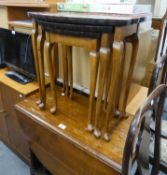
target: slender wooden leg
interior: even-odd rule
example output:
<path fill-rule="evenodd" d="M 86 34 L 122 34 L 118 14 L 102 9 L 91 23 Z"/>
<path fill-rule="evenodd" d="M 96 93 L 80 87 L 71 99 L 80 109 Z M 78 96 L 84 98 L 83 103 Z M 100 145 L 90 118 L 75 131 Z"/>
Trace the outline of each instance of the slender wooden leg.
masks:
<path fill-rule="evenodd" d="M 68 46 L 64 46 L 66 47 L 65 59 L 64 60 L 65 68 L 65 72 L 66 76 L 65 74 L 66 79 L 65 84 L 66 87 L 65 94 L 67 97 L 69 94 L 69 78 L 68 74 L 69 70 L 68 69 L 68 65 L 67 52 L 68 48 L 67 50 Z"/>
<path fill-rule="evenodd" d="M 126 56 L 126 44 L 125 40 L 121 42 L 120 43 L 120 55 L 119 59 L 120 57 L 119 61 L 120 59 L 118 70 L 117 68 L 118 72 L 117 70 L 118 75 L 117 80 L 115 83 L 115 86 L 120 88 L 118 89 L 117 87 L 117 90 L 115 92 L 115 104 L 116 110 L 115 115 L 116 115 L 120 117 L 119 105 L 119 101 L 121 96 L 121 92 L 123 91 L 124 87 L 124 76 L 125 72 L 123 71 L 127 68 L 125 68 Z"/>
<path fill-rule="evenodd" d="M 53 47 L 52 52 L 52 56 L 53 68 L 55 80 L 57 80 L 58 76 L 58 44 L 54 44 Z"/>
<path fill-rule="evenodd" d="M 99 138 L 101 135 L 101 117 L 100 118 L 101 114 L 102 104 L 103 97 L 104 85 L 105 87 L 106 73 L 107 72 L 106 69 L 109 61 L 110 51 L 110 46 L 112 39 L 108 34 L 103 34 L 102 37 L 101 41 L 100 56 L 100 60 L 99 67 L 100 65 L 99 76 L 98 91 L 96 107 L 95 120 L 95 125 L 94 134 L 96 138 Z"/>
<path fill-rule="evenodd" d="M 32 46 L 33 50 L 34 58 L 36 73 L 37 81 L 39 85 L 39 100 L 35 103 L 40 104 L 42 100 L 41 101 L 42 97 L 41 82 L 40 78 L 39 63 L 38 59 L 37 46 L 38 29 L 38 26 L 34 21 L 33 23 L 32 38 Z"/>
<path fill-rule="evenodd" d="M 91 64 L 90 73 L 91 71 L 90 76 L 91 74 L 90 81 L 90 91 L 89 104 L 88 119 L 88 125 L 87 127 L 88 131 L 92 132 L 94 128 L 93 125 L 94 121 L 93 114 L 95 103 L 95 94 L 96 86 L 97 78 L 98 68 L 99 58 L 99 54 L 96 53 L 98 52 L 90 52 L 89 56 L 90 58 Z"/>
<path fill-rule="evenodd" d="M 72 47 L 68 46 L 67 49 L 67 54 L 68 68 L 68 74 L 69 78 L 67 79 L 69 79 L 70 91 L 70 97 L 72 100 L 73 94 L 73 73 L 72 58 Z"/>
<path fill-rule="evenodd" d="M 120 90 L 118 82 L 120 82 L 119 77 L 119 72 L 123 70 L 120 70 L 120 67 L 122 59 L 123 43 L 114 42 L 113 44 L 112 59 L 111 76 L 109 92 L 108 97 L 108 103 L 106 112 L 105 125 L 104 135 L 104 139 L 108 141 L 110 140 L 109 128 L 110 120 L 111 116 L 114 116 L 116 113 L 116 100 L 117 92 L 119 92 L 120 94 L 121 88 Z"/>
<path fill-rule="evenodd" d="M 66 88 L 67 89 L 68 88 L 67 85 L 68 85 L 67 76 L 68 72 L 67 74 L 67 49 L 65 45 L 62 45 L 62 59 L 63 73 L 63 93 L 62 94 L 63 96 L 68 94 L 66 94 L 67 92 Z"/>
<path fill-rule="evenodd" d="M 138 37 L 137 34 L 134 34 L 126 38 L 126 42 L 130 42 L 132 45 L 132 52 L 130 62 L 128 74 L 125 86 L 124 85 L 124 90 L 120 100 L 119 107 L 120 112 L 121 110 L 121 115 L 124 116 L 126 116 L 126 109 L 128 97 L 130 89 L 131 82 L 133 74 L 133 72 L 137 56 L 138 49 L 139 43 Z"/>
<path fill-rule="evenodd" d="M 46 94 L 45 83 L 45 79 L 44 64 L 43 48 L 44 44 L 44 38 L 43 36 L 41 27 L 39 27 L 39 34 L 37 40 L 37 46 L 38 56 L 39 66 L 40 78 L 41 84 L 40 82 L 41 90 L 41 101 L 38 105 L 40 109 L 41 107 L 41 109 L 45 107 L 46 103 Z"/>
<path fill-rule="evenodd" d="M 99 79 L 100 81 L 98 85 L 98 94 L 96 107 L 95 120 L 95 127 L 94 134 L 98 139 L 101 135 L 101 130 L 100 132 L 101 126 L 100 128 L 100 123 L 99 119 L 100 120 L 102 104 L 103 96 L 104 87 L 106 75 L 106 68 L 109 60 L 110 50 L 106 48 L 107 49 L 102 48 L 101 50 L 100 48 L 100 66 Z"/>
<path fill-rule="evenodd" d="M 111 67 L 112 67 L 111 63 L 112 63 L 111 59 L 109 59 L 109 65 L 108 63 L 107 67 L 106 82 L 105 87 L 104 102 L 104 110 L 105 112 L 107 108 L 108 98 L 109 89 L 111 81 L 111 71 L 112 71 Z"/>
<path fill-rule="evenodd" d="M 49 35 L 49 33 L 46 33 L 46 40 L 44 46 L 45 60 L 49 61 L 48 62 L 48 68 L 50 81 L 51 91 L 53 99 L 53 106 L 50 110 L 51 113 L 55 113 L 56 112 L 57 102 L 56 88 L 55 81 L 54 73 L 52 65 L 53 65 L 51 55 L 51 48 L 52 50 L 51 43 L 48 41 L 50 40 Z"/>

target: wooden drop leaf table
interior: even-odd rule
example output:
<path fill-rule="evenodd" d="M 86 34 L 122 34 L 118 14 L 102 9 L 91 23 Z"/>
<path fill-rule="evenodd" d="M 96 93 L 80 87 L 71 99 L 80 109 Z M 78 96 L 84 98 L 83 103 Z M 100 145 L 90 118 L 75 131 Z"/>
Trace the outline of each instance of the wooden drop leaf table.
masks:
<path fill-rule="evenodd" d="M 122 162 L 124 146 L 130 123 L 137 109 L 144 101 L 147 95 L 148 89 L 132 83 L 131 89 L 131 93 L 128 99 L 127 110 L 130 116 L 119 121 L 113 119 L 112 125 L 113 131 L 111 134 L 111 138 L 110 142 L 106 142 L 103 138 L 98 140 L 89 133 L 85 128 L 87 121 L 86 115 L 88 111 L 89 101 L 88 97 L 75 93 L 74 94 L 74 100 L 69 99 L 68 97 L 64 97 L 60 95 L 61 89 L 58 87 L 58 103 L 59 107 L 55 116 L 53 115 L 47 110 L 40 110 L 35 103 L 39 96 L 39 92 L 27 98 L 15 106 L 20 125 L 26 137 L 30 144 L 30 149 L 40 162 L 54 175 L 120 175 L 122 168 Z M 47 90 L 48 96 L 48 104 L 46 108 L 47 109 L 51 107 L 53 102 L 51 96 L 51 92 Z"/>

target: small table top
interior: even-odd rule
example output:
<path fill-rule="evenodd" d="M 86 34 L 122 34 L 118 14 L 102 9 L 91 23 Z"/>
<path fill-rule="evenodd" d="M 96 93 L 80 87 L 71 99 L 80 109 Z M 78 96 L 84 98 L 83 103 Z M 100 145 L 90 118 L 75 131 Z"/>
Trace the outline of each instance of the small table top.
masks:
<path fill-rule="evenodd" d="M 148 20 L 150 16 L 150 14 L 146 14 L 122 15 L 115 14 L 93 13 L 87 13 L 65 12 L 49 13 L 47 12 L 29 12 L 28 15 L 33 18 L 34 18 L 37 23 L 42 26 L 45 31 L 52 32 L 60 34 L 67 35 L 83 37 L 97 38 L 98 40 L 101 36 L 101 33 L 110 33 L 108 34 L 114 33 L 114 28 L 117 27 L 129 26 L 133 24 L 138 24 L 141 22 Z"/>
<path fill-rule="evenodd" d="M 136 14 L 130 15 L 112 14 L 94 13 L 85 13 L 67 12 L 59 12 L 55 13 L 41 12 L 28 12 L 28 15 L 33 18 L 46 21 L 53 22 L 67 23 L 78 24 L 94 25 L 111 26 L 122 26 L 134 24 L 145 21 L 149 16 L 150 18 L 150 14 Z"/>

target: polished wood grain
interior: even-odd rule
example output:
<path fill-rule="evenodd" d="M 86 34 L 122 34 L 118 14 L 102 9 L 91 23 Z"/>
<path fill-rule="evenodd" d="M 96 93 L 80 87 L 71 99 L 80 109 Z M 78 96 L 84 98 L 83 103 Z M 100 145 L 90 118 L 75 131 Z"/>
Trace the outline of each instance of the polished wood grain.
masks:
<path fill-rule="evenodd" d="M 17 112 L 20 122 L 21 127 L 31 142 L 33 152 L 53 174 L 72 174 L 93 174 L 121 174 L 121 165 L 124 145 L 128 129 L 133 116 L 129 113 L 129 118 L 118 121 L 115 117 L 111 124 L 113 129 L 111 133 L 111 142 L 106 142 L 102 139 L 96 140 L 87 130 L 87 115 L 89 103 L 89 98 L 78 94 L 74 93 L 74 100 L 71 100 L 67 97 L 61 96 L 61 89 L 58 89 L 58 103 L 56 115 L 52 116 L 48 110 L 42 111 L 33 103 L 38 99 L 38 92 L 20 103 L 16 105 Z M 137 110 L 137 109 L 143 102 L 147 94 L 147 88 L 142 87 L 134 84 L 131 88 L 131 93 L 128 101 L 129 109 Z M 50 92 L 48 90 L 49 95 L 47 109 L 50 109 L 53 103 Z M 64 125 L 66 129 L 61 129 L 60 124 Z M 133 100 L 137 95 L 143 98 L 137 98 Z M 102 118 L 105 116 L 102 113 Z"/>

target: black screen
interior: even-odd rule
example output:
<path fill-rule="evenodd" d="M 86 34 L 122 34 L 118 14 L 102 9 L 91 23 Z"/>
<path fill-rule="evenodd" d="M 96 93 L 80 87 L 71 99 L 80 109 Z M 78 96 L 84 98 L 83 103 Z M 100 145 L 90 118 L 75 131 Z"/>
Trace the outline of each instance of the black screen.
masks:
<path fill-rule="evenodd" d="M 14 69 L 14 70 L 31 77 L 34 78 L 35 76 L 35 70 L 33 54 L 32 49 L 31 37 L 30 35 L 17 32 L 12 32 L 11 30 L 3 29 L 0 28 L 0 54 L 4 61 L 7 65 Z"/>

